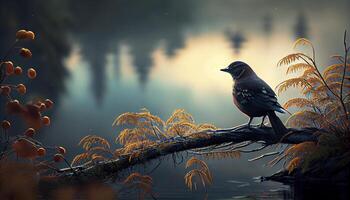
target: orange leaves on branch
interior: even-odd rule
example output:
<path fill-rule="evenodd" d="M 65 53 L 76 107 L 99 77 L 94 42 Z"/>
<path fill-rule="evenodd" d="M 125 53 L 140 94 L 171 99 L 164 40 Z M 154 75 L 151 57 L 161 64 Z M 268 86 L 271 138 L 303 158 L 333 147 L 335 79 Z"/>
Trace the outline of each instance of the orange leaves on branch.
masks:
<path fill-rule="evenodd" d="M 314 68 L 313 66 L 306 63 L 299 63 L 291 65 L 287 68 L 286 74 L 289 74 L 294 73 L 299 71 L 308 69 L 312 69 Z"/>
<path fill-rule="evenodd" d="M 292 98 L 294 99 L 290 99 L 282 106 L 286 109 L 290 108 L 291 107 L 296 107 L 300 108 L 309 107 L 316 107 L 314 102 L 311 100 L 304 98 Z"/>
<path fill-rule="evenodd" d="M 300 157 L 296 157 L 290 161 L 287 166 L 287 171 L 288 169 L 289 174 L 295 170 L 295 169 L 299 167 L 301 162 L 301 158 Z"/>
<path fill-rule="evenodd" d="M 192 116 L 183 109 L 178 109 L 173 112 L 173 113 L 168 119 L 165 123 L 167 126 L 178 122 L 181 121 L 189 122 L 190 123 L 194 123 L 194 120 Z"/>
<path fill-rule="evenodd" d="M 136 172 L 131 174 L 123 181 L 123 183 L 128 189 L 137 190 L 139 195 L 138 199 L 144 199 L 147 194 L 151 195 L 152 193 L 152 187 L 153 181 L 151 177 L 147 175 L 142 175 L 139 173 Z"/>
<path fill-rule="evenodd" d="M 278 66 L 287 65 L 288 65 L 296 61 L 303 60 L 303 58 L 306 58 L 311 59 L 310 57 L 302 53 L 292 53 L 294 54 L 290 54 L 284 57 L 278 62 Z"/>
<path fill-rule="evenodd" d="M 73 159 L 71 163 L 72 166 L 74 166 L 78 164 L 88 160 L 91 156 L 89 153 L 83 153 L 76 155 Z"/>
<path fill-rule="evenodd" d="M 152 115 L 148 110 L 144 109 L 138 113 L 125 113 L 117 117 L 113 124 L 114 126 L 119 125 L 126 124 L 134 126 L 133 128 L 127 128 L 121 131 L 116 140 L 121 144 L 125 145 L 146 140 L 162 139 L 177 136 L 189 136 L 194 133 L 204 130 L 212 130 L 217 128 L 210 124 L 195 124 L 192 116 L 183 109 L 179 109 L 175 110 L 173 114 L 165 122 L 161 120 L 158 116 Z"/>
<path fill-rule="evenodd" d="M 94 135 L 88 135 L 81 139 L 78 146 L 82 146 L 85 151 L 86 152 L 76 155 L 75 157 L 71 163 L 71 165 L 75 165 L 80 163 L 89 164 L 93 164 L 93 162 L 101 160 L 106 160 L 107 158 L 103 155 L 113 155 L 113 154 L 110 149 L 110 145 L 108 141 L 101 137 Z M 64 148 L 60 148 L 59 146 L 59 152 L 62 153 Z"/>
<path fill-rule="evenodd" d="M 283 81 L 283 82 L 276 86 L 277 91 L 278 89 L 278 94 L 280 94 L 284 92 L 289 88 L 298 88 L 296 87 L 304 88 L 308 88 L 310 87 L 304 77 L 299 77 L 295 78 L 291 78 L 287 80 Z"/>
<path fill-rule="evenodd" d="M 200 181 L 202 184 L 202 185 L 204 188 L 212 184 L 213 180 L 209 169 L 207 165 L 204 161 L 200 160 L 195 157 L 191 157 L 186 163 L 186 169 L 194 165 L 195 169 L 193 169 L 186 174 L 184 178 L 185 179 L 185 183 L 190 190 L 195 190 L 197 189 L 197 185 L 194 181 L 194 178 L 197 177 Z"/>
<path fill-rule="evenodd" d="M 288 125 L 300 127 L 303 126 L 315 126 L 326 130 L 330 132 L 342 132 L 341 135 L 348 135 L 349 129 L 349 123 L 346 122 L 349 120 L 349 108 L 348 104 L 349 100 L 345 98 L 350 91 L 350 85 L 349 78 L 350 66 L 349 62 L 345 62 L 344 56 L 335 56 L 338 63 L 334 63 L 324 69 L 323 72 L 318 68 L 315 59 L 315 50 L 311 42 L 306 39 L 302 38 L 295 41 L 295 46 L 300 45 L 306 45 L 312 47 L 312 58 L 302 53 L 297 53 L 291 54 L 283 58 L 279 61 L 278 65 L 289 65 L 287 69 L 287 74 L 299 71 L 303 73 L 296 77 L 290 78 L 284 81 L 277 86 L 278 94 L 284 92 L 289 88 L 301 88 L 301 94 L 305 96 L 305 98 L 294 98 L 285 103 L 285 108 L 293 107 L 297 107 L 299 110 L 288 119 Z M 291 63 L 297 61 L 301 61 L 295 65 Z"/>
<path fill-rule="evenodd" d="M 112 125 L 115 126 L 124 125 L 143 126 L 152 124 L 152 123 L 159 126 L 163 126 L 164 124 L 164 122 L 157 116 L 151 114 L 148 110 L 144 109 L 141 112 L 137 113 L 132 113 L 130 112 L 124 113 L 118 116 L 114 121 Z"/>
<path fill-rule="evenodd" d="M 80 140 L 79 145 L 83 147 L 84 150 L 91 150 L 89 149 L 93 147 L 93 145 L 97 145 L 102 146 L 109 149 L 110 147 L 110 146 L 109 142 L 105 139 L 101 137 L 94 135 L 90 135 L 86 136 Z"/>
<path fill-rule="evenodd" d="M 293 48 L 295 48 L 300 45 L 307 45 L 312 47 L 313 49 L 313 45 L 312 42 L 305 38 L 298 38 L 295 42 L 293 46 Z"/>
<path fill-rule="evenodd" d="M 301 142 L 303 143 L 296 144 L 286 150 L 285 155 L 293 158 L 299 156 L 303 155 L 304 154 L 309 153 L 315 150 L 316 150 L 317 147 L 315 142 Z"/>

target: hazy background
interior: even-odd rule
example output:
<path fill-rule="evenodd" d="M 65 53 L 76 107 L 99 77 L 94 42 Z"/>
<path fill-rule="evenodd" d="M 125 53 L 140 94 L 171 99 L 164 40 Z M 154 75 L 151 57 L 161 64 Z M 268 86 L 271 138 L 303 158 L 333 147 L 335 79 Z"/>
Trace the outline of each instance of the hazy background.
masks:
<path fill-rule="evenodd" d="M 232 78 L 218 70 L 237 60 L 242 60 L 250 64 L 257 74 L 273 87 L 286 78 L 285 71 L 276 66 L 279 59 L 293 51 L 292 46 L 297 37 L 306 37 L 315 44 L 318 61 L 322 67 L 331 63 L 329 56 L 342 53 L 342 40 L 344 29 L 350 30 L 350 0 L 295 0 L 291 1 L 271 0 L 178 0 L 174 1 L 154 0 L 141 1 L 133 0 L 74 0 L 0 0 L 0 52 L 2 56 L 14 39 L 15 32 L 19 29 L 33 30 L 36 34 L 36 41 L 23 43 L 32 49 L 34 57 L 29 62 L 17 58 L 16 65 L 37 66 L 39 77 L 28 83 L 28 92 L 36 96 L 41 96 L 53 99 L 56 104 L 51 112 L 52 126 L 43 129 L 37 137 L 48 144 L 66 146 L 69 158 L 82 150 L 77 145 L 80 138 L 88 134 L 100 135 L 113 141 L 119 132 L 110 126 L 117 115 L 126 112 L 135 112 L 144 107 L 165 120 L 176 108 L 183 108 L 192 114 L 197 122 L 210 122 L 219 127 L 232 127 L 246 122 L 247 118 L 232 105 L 231 88 Z M 209 190 L 209 199 L 224 199 L 239 195 L 256 195 L 262 198 L 276 189 L 283 187 L 276 183 L 254 183 L 252 177 L 271 174 L 279 169 L 264 166 L 268 160 L 263 160 L 252 163 L 246 161 L 257 154 L 248 154 L 237 160 L 212 160 L 207 162 L 214 176 L 214 184 Z M 185 187 L 183 177 L 185 172 L 183 163 L 174 168 L 171 158 L 163 158 L 163 164 L 151 174 L 154 179 L 155 191 L 161 199 L 175 198 L 204 199 L 203 190 L 198 193 L 189 192 Z M 276 199 L 290 198 L 290 194 L 287 189 L 273 194 Z M 296 93 L 292 91 L 279 97 L 281 103 Z M 2 109 L 0 118 L 4 118 Z"/>

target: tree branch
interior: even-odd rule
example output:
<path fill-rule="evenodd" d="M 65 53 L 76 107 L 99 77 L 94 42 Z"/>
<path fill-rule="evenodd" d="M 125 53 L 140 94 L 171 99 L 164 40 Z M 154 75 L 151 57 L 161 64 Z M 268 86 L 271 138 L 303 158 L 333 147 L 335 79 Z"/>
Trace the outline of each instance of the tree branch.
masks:
<path fill-rule="evenodd" d="M 93 166 L 88 167 L 80 166 L 72 168 L 76 170 L 74 174 L 70 168 L 61 169 L 60 174 L 54 182 L 59 183 L 66 183 L 68 182 L 73 183 L 105 179 L 117 174 L 123 170 L 164 156 L 179 152 L 227 143 L 237 144 L 245 141 L 258 142 L 264 141 L 265 146 L 280 142 L 290 144 L 295 144 L 307 141 L 316 141 L 318 137 L 314 134 L 320 129 L 312 128 L 294 129 L 290 128 L 288 129 L 289 133 L 287 137 L 281 138 L 276 135 L 271 127 L 261 127 L 255 126 L 249 128 L 245 126 L 241 126 L 229 129 L 221 129 L 213 131 L 211 130 L 200 132 L 201 135 L 206 134 L 205 137 L 199 137 L 189 136 L 185 137 L 180 140 L 168 140 L 163 142 L 159 142 L 159 144 L 143 149 L 137 151 L 137 156 L 132 156 L 132 154 L 124 155 L 114 160 L 97 163 Z"/>

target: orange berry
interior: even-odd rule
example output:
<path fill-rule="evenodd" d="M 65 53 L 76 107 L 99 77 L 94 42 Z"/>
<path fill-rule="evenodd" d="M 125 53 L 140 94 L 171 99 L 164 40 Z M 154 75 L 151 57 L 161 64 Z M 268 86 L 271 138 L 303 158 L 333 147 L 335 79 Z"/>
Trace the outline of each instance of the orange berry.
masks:
<path fill-rule="evenodd" d="M 19 40 L 27 38 L 26 37 L 27 31 L 25 30 L 21 30 L 17 31 L 16 35 L 16 39 L 20 39 Z"/>
<path fill-rule="evenodd" d="M 26 48 L 21 48 L 19 52 L 19 54 L 23 57 L 27 58 L 31 58 L 32 56 L 32 54 L 30 50 Z"/>
<path fill-rule="evenodd" d="M 35 35 L 32 31 L 20 30 L 18 31 L 17 31 L 16 35 L 16 39 L 29 39 L 33 40 L 35 37 Z"/>
<path fill-rule="evenodd" d="M 11 61 L 7 61 L 3 63 L 5 66 L 6 74 L 8 75 L 12 75 L 14 72 L 14 67 L 12 62 Z"/>
<path fill-rule="evenodd" d="M 16 35 L 16 39 L 26 39 L 26 38 L 27 34 L 26 36 L 27 32 L 26 30 L 20 30 L 18 31 L 17 31 Z"/>
<path fill-rule="evenodd" d="M 17 66 L 14 70 L 14 72 L 17 76 L 18 75 L 22 74 L 23 71 L 21 67 Z"/>
<path fill-rule="evenodd" d="M 3 120 L 1 124 L 1 127 L 4 129 L 9 129 L 11 127 L 11 123 L 9 121 L 5 120 Z"/>
<path fill-rule="evenodd" d="M 25 35 L 27 37 L 24 39 L 29 39 L 34 40 L 35 36 L 34 32 L 30 31 L 27 31 Z"/>
<path fill-rule="evenodd" d="M 50 118 L 47 116 L 42 117 L 42 120 L 41 120 L 44 125 L 49 126 L 50 124 Z"/>
<path fill-rule="evenodd" d="M 5 96 L 8 96 L 11 92 L 11 88 L 8 86 L 1 86 L 0 90 L 1 88 L 1 94 Z"/>
<path fill-rule="evenodd" d="M 25 136 L 29 137 L 33 137 L 36 132 L 35 129 L 31 128 L 29 128 L 25 131 L 24 135 L 25 133 Z"/>
<path fill-rule="evenodd" d="M 40 156 L 45 156 L 46 154 L 46 149 L 45 149 L 41 147 L 42 148 L 38 148 L 37 151 L 37 155 Z"/>
<path fill-rule="evenodd" d="M 16 107 L 20 105 L 19 101 L 15 99 L 16 100 L 12 100 L 7 103 L 7 106 L 16 106 Z"/>
<path fill-rule="evenodd" d="M 38 149 L 36 145 L 32 142 L 26 139 L 22 138 L 18 139 L 12 143 L 12 147 L 14 151 L 17 155 L 19 157 L 32 159 L 38 156 Z"/>
<path fill-rule="evenodd" d="M 18 84 L 17 87 L 18 94 L 19 93 L 23 95 L 26 93 L 26 86 L 23 84 Z"/>
<path fill-rule="evenodd" d="M 51 108 L 53 106 L 53 102 L 49 99 L 46 99 L 44 103 L 45 103 L 46 107 L 47 108 Z"/>
<path fill-rule="evenodd" d="M 66 149 L 63 147 L 59 147 L 57 148 L 59 153 L 61 154 L 65 154 L 66 153 Z"/>
<path fill-rule="evenodd" d="M 54 162 L 60 162 L 64 160 L 64 158 L 62 154 L 55 154 L 53 158 Z"/>
<path fill-rule="evenodd" d="M 32 68 L 29 68 L 27 72 L 27 76 L 31 79 L 34 79 L 37 75 L 36 70 Z"/>
<path fill-rule="evenodd" d="M 6 109 L 8 113 L 20 113 L 22 110 L 22 108 L 18 100 L 11 100 L 13 101 L 9 101 L 6 105 Z"/>
<path fill-rule="evenodd" d="M 39 106 L 40 111 L 42 111 L 46 109 L 46 105 L 44 103 L 40 103 Z"/>

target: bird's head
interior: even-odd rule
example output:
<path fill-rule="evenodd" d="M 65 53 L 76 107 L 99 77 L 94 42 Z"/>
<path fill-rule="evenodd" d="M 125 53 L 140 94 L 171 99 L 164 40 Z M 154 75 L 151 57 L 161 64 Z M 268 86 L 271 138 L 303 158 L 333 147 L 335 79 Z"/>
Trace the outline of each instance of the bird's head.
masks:
<path fill-rule="evenodd" d="M 253 70 L 251 69 L 249 65 L 243 62 L 239 61 L 234 61 L 236 62 L 231 63 L 228 67 L 221 69 L 221 71 L 229 73 L 234 78 L 232 79 L 237 80 L 248 76 L 253 75 L 255 74 Z"/>

